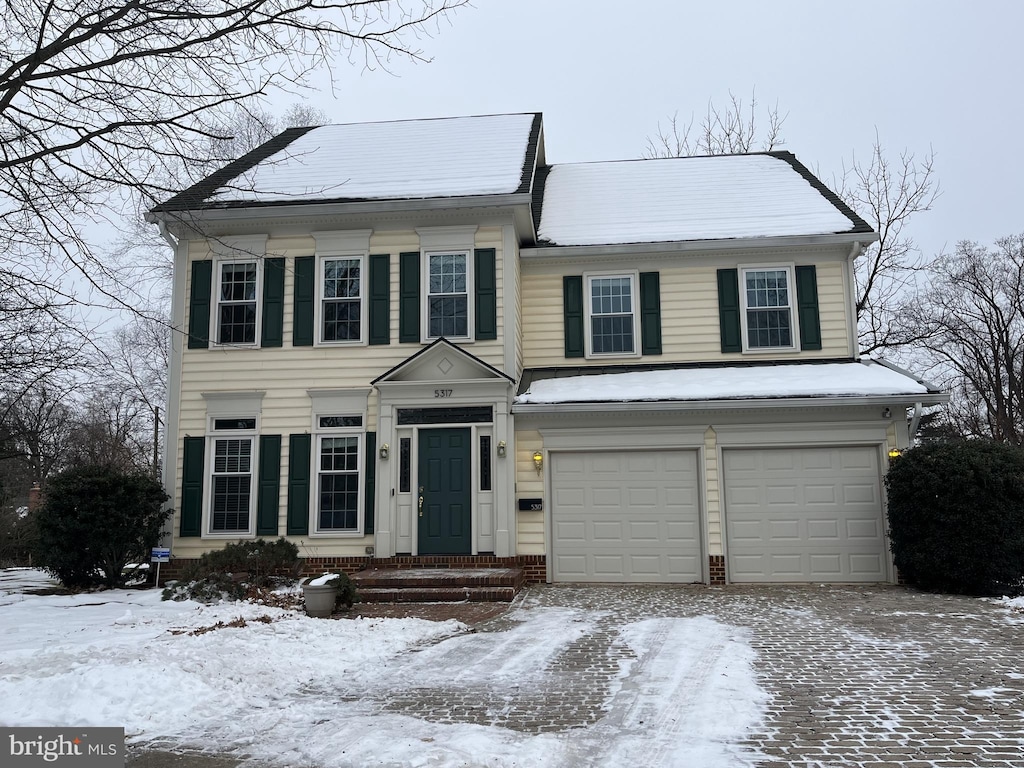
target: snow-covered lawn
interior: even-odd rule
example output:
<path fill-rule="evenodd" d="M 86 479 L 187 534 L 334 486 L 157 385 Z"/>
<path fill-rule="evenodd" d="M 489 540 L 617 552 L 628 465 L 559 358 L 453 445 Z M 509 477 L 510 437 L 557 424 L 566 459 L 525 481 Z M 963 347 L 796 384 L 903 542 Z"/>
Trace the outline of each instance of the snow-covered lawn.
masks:
<path fill-rule="evenodd" d="M 408 692 L 410 685 L 454 692 L 464 706 L 480 687 L 541 688 L 551 680 L 551 663 L 572 642 L 592 631 L 601 613 L 567 608 L 519 610 L 509 631 L 475 633 L 459 622 L 410 619 L 313 620 L 293 611 L 240 603 L 208 606 L 193 602 L 163 602 L 158 591 L 121 590 L 79 595 L 39 595 L 27 593 L 49 583 L 44 573 L 25 569 L 0 570 L 0 726 L 125 726 L 130 742 L 167 744 L 247 755 L 279 766 L 543 766 L 588 765 L 601 756 L 627 766 L 743 766 L 754 758 L 736 747 L 760 723 L 765 697 L 753 678 L 753 655 L 742 632 L 706 617 L 651 619 L 623 626 L 617 639 L 629 652 L 620 656 L 603 704 L 607 714 L 588 727 L 540 734 L 435 717 L 421 718 L 387 705 L 389 692 Z"/>

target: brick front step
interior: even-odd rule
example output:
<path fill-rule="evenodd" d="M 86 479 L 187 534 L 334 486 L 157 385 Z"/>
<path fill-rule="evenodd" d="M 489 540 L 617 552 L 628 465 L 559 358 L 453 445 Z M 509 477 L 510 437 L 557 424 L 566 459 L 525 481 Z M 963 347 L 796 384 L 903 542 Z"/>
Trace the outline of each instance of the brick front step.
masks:
<path fill-rule="evenodd" d="M 517 568 L 484 568 L 474 569 L 452 568 L 403 568 L 399 569 L 368 569 L 350 574 L 362 602 L 460 602 L 511 601 L 524 585 L 526 578 L 522 570 Z"/>
<path fill-rule="evenodd" d="M 363 603 L 444 603 L 467 602 L 512 602 L 518 590 L 512 587 L 426 587 L 418 588 L 410 587 L 400 588 L 372 587 L 358 589 L 358 600 Z"/>

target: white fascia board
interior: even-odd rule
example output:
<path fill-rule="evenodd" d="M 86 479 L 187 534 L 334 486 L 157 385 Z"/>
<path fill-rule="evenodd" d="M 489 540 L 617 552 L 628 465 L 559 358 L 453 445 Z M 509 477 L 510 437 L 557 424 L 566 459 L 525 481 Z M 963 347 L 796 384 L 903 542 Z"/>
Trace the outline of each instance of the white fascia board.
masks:
<path fill-rule="evenodd" d="M 911 407 L 916 403 L 935 405 L 947 403 L 951 397 L 947 394 L 907 394 L 903 395 L 884 395 L 807 398 L 747 399 L 667 401 L 632 401 L 569 403 L 515 403 L 512 410 L 516 414 L 551 414 L 566 413 L 660 411 L 708 411 L 809 408 L 858 407 L 862 406 Z"/>
<path fill-rule="evenodd" d="M 525 259 L 562 258 L 569 256 L 579 257 L 661 253 L 670 250 L 676 252 L 723 250 L 746 250 L 751 249 L 846 245 L 854 243 L 868 243 L 878 240 L 878 233 L 844 233 L 840 234 L 755 238 L 743 238 L 683 241 L 666 241 L 647 243 L 632 243 L 601 245 L 575 245 L 532 247 L 523 247 L 519 254 Z"/>

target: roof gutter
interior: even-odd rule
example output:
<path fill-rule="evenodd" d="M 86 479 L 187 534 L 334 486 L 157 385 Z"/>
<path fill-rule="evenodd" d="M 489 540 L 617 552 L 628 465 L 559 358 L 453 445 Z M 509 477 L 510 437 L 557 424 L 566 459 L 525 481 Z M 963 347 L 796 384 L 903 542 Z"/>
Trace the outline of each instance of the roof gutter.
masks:
<path fill-rule="evenodd" d="M 642 254 L 664 253 L 668 250 L 679 252 L 776 248 L 783 248 L 803 246 L 828 246 L 852 244 L 857 248 L 863 248 L 864 243 L 875 242 L 879 236 L 875 233 L 851 233 L 795 236 L 721 239 L 590 245 L 556 245 L 521 248 L 520 257 L 525 260 L 570 256 L 579 257 L 621 255 L 625 253 Z"/>
<path fill-rule="evenodd" d="M 951 397 L 944 393 L 930 393 L 924 396 L 917 394 L 831 397 L 776 398 L 770 399 L 761 398 L 678 401 L 635 401 L 548 403 L 513 403 L 512 412 L 518 414 L 565 414 L 603 412 L 711 411 L 740 410 L 845 407 L 906 407 L 911 403 L 918 405 L 935 405 L 947 403 Z"/>
<path fill-rule="evenodd" d="M 265 204 L 254 203 L 242 206 L 206 207 L 179 211 L 154 209 L 146 214 L 147 221 L 155 222 L 161 220 L 176 221 L 186 219 L 190 222 L 229 222 L 297 216 L 310 217 L 338 215 L 396 213 L 442 210 L 505 207 L 521 205 L 529 207 L 532 201 L 530 193 L 515 193 L 457 197 L 440 197 L 416 199 L 321 202 L 300 200 L 286 204 L 277 203 Z"/>

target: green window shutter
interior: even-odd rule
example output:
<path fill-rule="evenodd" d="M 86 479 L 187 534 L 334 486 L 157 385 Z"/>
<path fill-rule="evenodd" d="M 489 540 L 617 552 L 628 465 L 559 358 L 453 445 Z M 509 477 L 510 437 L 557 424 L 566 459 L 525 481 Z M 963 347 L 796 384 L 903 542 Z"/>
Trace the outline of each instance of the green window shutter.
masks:
<path fill-rule="evenodd" d="M 497 336 L 496 260 L 496 249 L 475 249 L 475 286 L 476 290 L 475 307 L 476 312 L 475 323 L 475 336 L 477 340 L 495 340 Z"/>
<path fill-rule="evenodd" d="M 374 513 L 375 493 L 376 445 L 376 432 L 366 432 L 366 444 L 364 503 L 364 533 L 369 534 L 374 533 L 374 525 L 375 517 Z"/>
<path fill-rule="evenodd" d="M 192 274 L 187 347 L 191 349 L 208 348 L 212 291 L 212 261 L 197 261 L 192 264 Z"/>
<path fill-rule="evenodd" d="M 661 313 L 660 290 L 660 277 L 658 271 L 639 274 L 640 284 L 640 294 L 642 355 L 662 355 Z"/>
<path fill-rule="evenodd" d="M 289 438 L 288 486 L 287 509 L 287 536 L 307 535 L 309 530 L 309 515 L 311 456 L 311 436 L 307 434 L 291 434 Z"/>
<path fill-rule="evenodd" d="M 280 480 L 281 435 L 261 435 L 259 439 L 259 462 L 256 535 L 278 536 L 278 520 Z"/>
<path fill-rule="evenodd" d="M 564 349 L 566 358 L 579 358 L 585 356 L 584 331 L 583 282 L 582 276 L 568 276 L 563 276 Z"/>
<path fill-rule="evenodd" d="M 816 277 L 816 267 L 812 265 L 795 267 L 797 302 L 801 349 L 806 350 L 822 350 Z"/>
<path fill-rule="evenodd" d="M 185 437 L 183 449 L 182 494 L 179 537 L 197 537 L 201 535 L 201 522 L 202 518 L 205 450 L 205 437 Z"/>
<path fill-rule="evenodd" d="M 722 353 L 742 352 L 741 312 L 738 275 L 738 269 L 718 269 L 717 274 L 721 349 Z"/>
<path fill-rule="evenodd" d="M 315 262 L 313 256 L 296 257 L 294 264 L 293 335 L 292 346 L 312 346 L 314 333 Z"/>
<path fill-rule="evenodd" d="M 369 256 L 369 345 L 390 345 L 390 254 L 377 254 Z"/>
<path fill-rule="evenodd" d="M 399 280 L 400 284 L 399 325 L 399 339 L 401 343 L 421 341 L 420 328 L 420 252 L 405 252 L 400 254 Z"/>
<path fill-rule="evenodd" d="M 265 258 L 264 262 L 262 323 L 261 342 L 261 347 L 281 347 L 283 343 L 283 332 L 285 265 L 285 258 Z"/>

